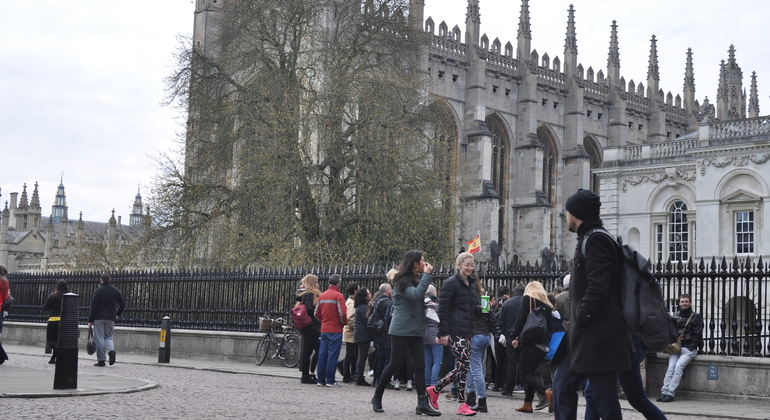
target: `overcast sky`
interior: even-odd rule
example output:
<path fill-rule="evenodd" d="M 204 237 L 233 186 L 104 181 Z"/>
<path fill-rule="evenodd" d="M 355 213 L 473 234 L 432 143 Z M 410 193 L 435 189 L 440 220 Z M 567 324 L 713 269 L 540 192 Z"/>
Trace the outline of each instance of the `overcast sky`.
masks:
<path fill-rule="evenodd" d="M 156 170 L 152 156 L 177 148 L 177 134 L 182 130 L 176 109 L 160 106 L 163 96 L 163 78 L 169 74 L 178 37 L 192 32 L 194 4 L 191 0 L 159 0 L 143 3 L 107 0 L 81 0 L 73 3 L 57 0 L 3 1 L 0 19 L 0 135 L 0 182 L 2 207 L 12 192 L 20 192 L 26 182 L 30 196 L 35 182 L 39 182 L 43 215 L 48 216 L 63 171 L 71 220 L 82 211 L 85 220 L 106 221 L 113 207 L 126 224 L 139 183 L 144 197 L 148 196 L 148 186 Z M 681 95 L 687 47 L 693 48 L 697 99 L 715 102 L 720 60 L 727 59 L 729 44 L 735 44 L 737 61 L 744 73 L 744 86 L 748 89 L 752 70 L 758 73 L 761 115 L 770 114 L 770 101 L 767 94 L 770 83 L 770 52 L 765 28 L 770 20 L 770 2 L 757 0 L 718 1 L 714 0 L 650 0 L 643 2 L 612 0 L 531 0 L 532 46 L 542 55 L 563 58 L 568 5 L 575 5 L 579 60 L 585 68 L 606 69 L 611 21 L 618 20 L 622 77 L 646 84 L 651 35 L 656 34 L 662 90 Z M 521 3 L 516 0 L 480 0 L 482 33 L 515 45 Z M 445 20 L 450 29 L 457 24 L 465 33 L 466 0 L 426 0 L 425 18 L 432 16 L 437 26 Z"/>

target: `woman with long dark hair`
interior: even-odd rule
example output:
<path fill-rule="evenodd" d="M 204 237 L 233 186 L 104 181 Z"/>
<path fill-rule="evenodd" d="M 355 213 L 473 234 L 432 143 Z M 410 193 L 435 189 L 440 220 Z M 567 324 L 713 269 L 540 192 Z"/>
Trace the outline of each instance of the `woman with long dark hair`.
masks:
<path fill-rule="evenodd" d="M 55 292 L 49 295 L 43 308 L 49 312 L 49 317 L 46 332 L 46 338 L 48 346 L 52 348 L 52 355 L 48 363 L 53 365 L 56 361 L 57 355 L 59 328 L 59 325 L 61 317 L 62 295 L 68 292 L 68 286 L 66 281 L 62 279 L 57 282 Z"/>
<path fill-rule="evenodd" d="M 301 383 L 306 384 L 316 384 L 317 380 L 311 372 L 311 355 L 315 350 L 315 355 L 313 358 L 317 360 L 320 343 L 320 330 L 321 324 L 319 320 L 314 317 L 315 308 L 321 293 L 318 287 L 318 277 L 313 274 L 307 274 L 301 281 L 301 285 L 305 287 L 297 293 L 297 300 L 306 307 L 307 313 L 310 317 L 312 321 L 310 325 L 300 330 L 302 337 L 302 348 L 300 362 L 300 369 L 302 373 L 301 379 Z"/>
<path fill-rule="evenodd" d="M 519 364 L 519 371 L 525 385 L 525 395 L 523 407 L 515 408 L 518 412 L 533 413 L 532 403 L 535 391 L 545 396 L 548 403 L 549 411 L 551 413 L 552 401 L 552 391 L 546 389 L 540 377 L 535 375 L 535 371 L 549 350 L 550 337 L 552 333 L 551 320 L 551 314 L 553 307 L 541 283 L 533 281 L 526 286 L 516 324 L 513 329 L 513 336 L 512 347 L 521 349 Z M 537 308 L 543 308 L 548 332 L 545 336 L 539 336 L 524 342 L 519 339 L 519 335 L 522 331 L 529 313 Z"/>
<path fill-rule="evenodd" d="M 432 265 L 426 262 L 421 251 L 411 250 L 406 253 L 393 281 L 393 313 L 388 333 L 391 337 L 392 343 L 392 350 L 390 362 L 380 378 L 390 378 L 399 367 L 403 365 L 406 357 L 410 358 L 415 369 L 414 379 L 418 397 L 418 404 L 415 410 L 415 414 L 424 414 L 438 417 L 441 413 L 433 409 L 429 403 L 426 391 L 424 368 L 425 370 L 423 339 L 425 328 L 424 295 L 431 280 Z M 387 382 L 386 380 L 379 380 L 372 402 L 373 410 L 377 412 L 384 412 L 382 405 L 382 398 Z"/>

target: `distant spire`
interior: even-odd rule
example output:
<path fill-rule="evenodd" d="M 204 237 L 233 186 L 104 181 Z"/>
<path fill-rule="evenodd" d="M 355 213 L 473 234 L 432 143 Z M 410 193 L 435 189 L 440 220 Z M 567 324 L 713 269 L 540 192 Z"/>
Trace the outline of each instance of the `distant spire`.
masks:
<path fill-rule="evenodd" d="M 530 16 L 529 9 L 528 0 L 522 0 L 518 32 L 517 38 L 523 38 L 531 40 L 531 35 Z"/>
<path fill-rule="evenodd" d="M 517 60 L 520 62 L 529 61 L 531 52 L 531 33 L 530 18 L 528 0 L 522 0 L 519 23 L 519 26 L 517 38 Z"/>
<path fill-rule="evenodd" d="M 480 29 L 480 17 L 479 0 L 468 0 L 466 18 L 466 36 L 469 37 L 467 41 L 469 45 L 479 45 Z"/>
<path fill-rule="evenodd" d="M 572 3 L 569 7 L 568 22 L 566 37 L 565 42 L 565 56 L 569 53 L 577 54 L 577 44 L 575 24 L 574 9 Z"/>
<path fill-rule="evenodd" d="M 620 77 L 620 67 L 619 48 L 617 28 L 617 23 L 613 19 L 611 27 L 611 35 L 610 46 L 608 56 L 608 62 L 607 66 L 608 70 L 608 79 L 610 79 L 612 83 L 617 84 Z"/>
<path fill-rule="evenodd" d="M 32 198 L 30 204 L 30 208 L 35 209 L 40 209 L 40 204 L 38 186 L 38 182 L 36 182 L 35 185 L 33 192 Z"/>
<path fill-rule="evenodd" d="M 688 47 L 687 54 L 686 65 L 686 69 L 684 83 L 684 90 L 690 89 L 695 90 L 695 84 L 693 64 L 692 57 L 692 49 Z"/>
<path fill-rule="evenodd" d="M 757 83 L 757 79 L 756 72 L 752 72 L 751 81 L 750 96 L 748 109 L 750 118 L 754 118 L 759 116 L 759 105 Z"/>
<path fill-rule="evenodd" d="M 735 64 L 735 49 L 733 44 L 731 44 L 728 51 L 729 55 L 728 62 L 728 64 Z"/>
<path fill-rule="evenodd" d="M 577 70 L 577 56 L 578 52 L 575 25 L 574 7 L 570 4 L 568 12 L 568 22 L 566 35 L 564 52 L 565 68 L 564 70 L 566 74 L 571 75 L 575 74 Z"/>
<path fill-rule="evenodd" d="M 647 77 L 648 81 L 648 85 L 651 85 L 651 80 L 660 81 L 659 71 L 657 49 L 656 42 L 656 36 L 652 35 L 651 41 L 651 45 L 649 61 L 648 68 L 648 73 Z"/>
<path fill-rule="evenodd" d="M 20 209 L 25 209 L 29 207 L 28 200 L 26 183 L 24 183 L 23 186 L 23 190 L 20 199 L 18 207 Z"/>

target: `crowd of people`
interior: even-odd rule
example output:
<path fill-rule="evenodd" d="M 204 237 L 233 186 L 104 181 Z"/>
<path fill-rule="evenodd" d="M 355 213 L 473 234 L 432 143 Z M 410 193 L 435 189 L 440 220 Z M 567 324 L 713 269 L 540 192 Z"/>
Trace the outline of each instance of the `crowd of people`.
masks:
<path fill-rule="evenodd" d="M 595 193 L 581 189 L 566 201 L 567 229 L 577 234 L 578 242 L 571 270 L 549 294 L 538 280 L 488 291 L 477 274 L 474 255 L 463 251 L 456 256 L 456 273 L 444 281 L 438 290 L 431 280 L 432 267 L 420 251 L 411 250 L 374 293 L 352 282 L 346 287 L 347 301 L 341 293 L 341 277 L 332 274 L 326 292 L 320 292 L 316 275 L 306 275 L 297 294 L 298 305 L 306 305 L 313 322 L 302 330 L 303 342 L 301 361 L 302 383 L 337 388 L 335 369 L 345 383 L 376 387 L 371 402 L 374 412 L 383 413 L 387 404 L 385 389 L 414 390 L 417 397 L 416 414 L 440 416 L 439 405 L 457 401 L 456 414 L 467 416 L 489 412 L 488 392 L 500 392 L 504 397 L 523 392 L 525 402 L 514 410 L 527 414 L 547 408 L 558 419 L 576 420 L 578 393 L 582 388 L 586 401 L 585 419 L 621 419 L 618 383 L 630 404 L 648 419 L 667 418 L 647 397 L 639 372 L 646 353 L 658 349 L 646 349 L 626 325 L 617 303 L 622 299 L 622 255 L 616 243 L 609 236 L 586 234 L 603 226 L 599 217 L 600 199 Z M 690 296 L 683 293 L 679 301 L 681 311 L 676 314 L 681 350 L 671 356 L 658 402 L 672 402 L 684 369 L 696 354 L 702 339 L 702 319 L 692 311 Z M 339 361 L 340 346 L 345 342 L 346 356 Z"/>
<path fill-rule="evenodd" d="M 619 383 L 630 404 L 648 419 L 666 419 L 665 415 L 647 398 L 640 374 L 640 365 L 649 350 L 627 325 L 621 312 L 623 256 L 617 243 L 608 235 L 590 235 L 602 227 L 599 196 L 582 188 L 565 202 L 567 228 L 579 237 L 571 270 L 549 294 L 538 280 L 514 285 L 513 294 L 507 285 L 490 294 L 476 272 L 475 255 L 463 251 L 456 256 L 456 273 L 444 281 L 439 290 L 432 282 L 433 267 L 419 250 L 409 250 L 398 267 L 390 271 L 376 292 L 350 282 L 342 293 L 342 277 L 337 274 L 330 275 L 326 290 L 322 292 L 317 275 L 309 274 L 303 278 L 296 294 L 297 305 L 303 305 L 312 322 L 300 330 L 302 337 L 300 363 L 301 383 L 332 388 L 343 386 L 336 381 L 339 372 L 343 383 L 375 387 L 371 402 L 374 412 L 384 412 L 385 389 L 415 391 L 418 400 L 414 413 L 440 417 L 439 396 L 444 391 L 444 402 L 457 401 L 456 414 L 467 416 L 489 412 L 488 390 L 510 396 L 515 392 L 524 392 L 524 403 L 515 411 L 528 413 L 547 408 L 557 419 L 574 420 L 577 416 L 578 391 L 582 388 L 586 401 L 585 419 L 622 419 L 617 389 Z M 691 295 L 681 294 L 676 319 L 680 349 L 671 355 L 658 402 L 672 402 L 686 366 L 695 357 L 702 342 L 703 319 L 692 308 Z M 124 298 L 105 273 L 92 297 L 88 323 L 95 331 L 97 366 L 114 365 L 116 354 L 113 342 L 114 323 L 125 308 Z M 67 283 L 61 279 L 43 307 L 48 311 L 47 344 L 54 350 L 49 363 L 56 363 L 59 326 L 63 295 L 68 292 Z M 0 334 L 4 315 L 12 302 L 6 266 L 0 266 Z M 8 359 L 0 343 L 0 364 Z M 339 358 L 344 342 L 345 358 Z"/>

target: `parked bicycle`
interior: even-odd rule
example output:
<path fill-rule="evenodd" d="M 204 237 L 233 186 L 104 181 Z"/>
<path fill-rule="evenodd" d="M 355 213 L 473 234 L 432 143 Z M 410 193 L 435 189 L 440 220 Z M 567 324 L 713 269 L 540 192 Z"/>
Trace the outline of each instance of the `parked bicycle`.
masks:
<path fill-rule="evenodd" d="M 285 366 L 292 368 L 298 365 L 301 352 L 300 336 L 297 332 L 293 331 L 293 327 L 287 324 L 283 318 L 274 319 L 262 318 L 260 321 L 261 330 L 266 330 L 265 334 L 258 343 L 255 354 L 255 362 L 258 367 L 263 364 L 272 350 L 273 352 L 269 359 L 280 358 Z M 280 328 L 282 337 L 279 341 L 275 335 Z"/>

